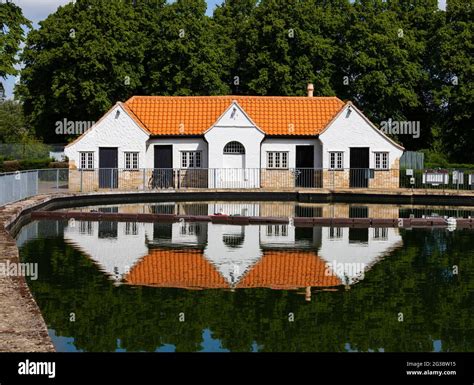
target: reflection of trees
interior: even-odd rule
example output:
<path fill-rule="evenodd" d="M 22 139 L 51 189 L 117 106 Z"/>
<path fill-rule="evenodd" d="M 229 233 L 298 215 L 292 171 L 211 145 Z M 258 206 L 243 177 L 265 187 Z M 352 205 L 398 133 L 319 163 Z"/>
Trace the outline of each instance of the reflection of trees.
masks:
<path fill-rule="evenodd" d="M 193 291 L 123 286 L 116 287 L 98 270 L 91 260 L 63 242 L 60 238 L 34 240 L 21 250 L 23 261 L 39 262 L 39 280 L 30 282 L 30 286 L 49 326 L 57 331 L 57 335 L 74 336 L 76 347 L 89 351 L 113 351 L 116 347 L 116 340 L 120 337 L 122 347 L 131 351 L 152 351 L 164 344 L 176 345 L 176 351 L 196 351 L 201 349 L 202 329 L 209 328 L 215 338 L 221 339 L 223 347 L 235 351 L 251 351 L 254 340 L 265 351 L 342 351 L 348 341 L 353 349 L 364 350 L 383 348 L 387 351 L 432 351 L 432 340 L 441 339 L 445 351 L 474 351 L 474 322 L 472 318 L 474 299 L 474 260 L 472 251 L 473 233 L 468 231 L 447 232 L 435 230 L 403 231 L 404 246 L 373 267 L 362 282 L 345 291 L 333 292 L 317 292 L 310 303 L 304 301 L 304 296 L 296 293 L 266 289 L 237 290 L 233 292 L 220 290 Z M 452 265 L 459 265 L 459 275 L 452 275 Z M 76 322 L 69 322 L 70 312 L 76 312 Z M 180 312 L 185 312 L 185 322 L 177 322 Z M 295 313 L 295 322 L 288 322 L 289 312 Z M 425 244 L 445 246 L 426 250 Z M 402 311 L 405 322 L 398 322 L 397 316 Z"/>

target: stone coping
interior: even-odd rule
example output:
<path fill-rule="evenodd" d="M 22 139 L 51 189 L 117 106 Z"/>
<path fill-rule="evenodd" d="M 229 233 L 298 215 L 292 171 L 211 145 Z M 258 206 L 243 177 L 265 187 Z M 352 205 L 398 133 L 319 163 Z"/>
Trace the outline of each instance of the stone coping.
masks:
<path fill-rule="evenodd" d="M 48 333 L 47 327 L 39 308 L 31 293 L 24 277 L 3 275 L 0 278 L 0 352 L 55 352 L 54 347 Z M 9 225 L 18 219 L 26 209 L 31 208 L 51 198 L 47 196 L 37 196 L 29 199 L 13 203 L 0 207 L 0 263 L 11 266 L 20 262 L 18 249 L 15 240 L 7 229 Z"/>

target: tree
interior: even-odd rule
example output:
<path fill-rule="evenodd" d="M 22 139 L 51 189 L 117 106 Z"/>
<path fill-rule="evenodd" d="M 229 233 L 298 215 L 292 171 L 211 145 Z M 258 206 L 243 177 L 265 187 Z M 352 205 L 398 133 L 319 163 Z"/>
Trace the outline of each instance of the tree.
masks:
<path fill-rule="evenodd" d="M 420 63 L 412 59 L 421 48 L 419 43 L 414 37 L 414 32 L 409 29 L 404 29 L 404 24 L 393 10 L 389 7 L 387 2 L 380 0 L 357 0 L 351 8 L 349 25 L 344 46 L 344 54 L 341 61 L 344 69 L 347 82 L 344 94 L 351 99 L 377 124 L 390 118 L 394 120 L 406 120 L 405 112 L 407 108 L 414 108 L 419 106 L 421 102 L 415 88 L 423 76 L 422 67 Z"/>
<path fill-rule="evenodd" d="M 18 63 L 17 54 L 25 35 L 24 27 L 31 27 L 30 21 L 23 16 L 21 8 L 20 8 L 11 2 L 0 2 L 0 78 L 4 78 L 9 75 L 17 75 L 18 71 L 14 65 Z"/>
<path fill-rule="evenodd" d="M 230 79 L 223 79 L 231 85 L 233 94 L 238 94 L 245 90 L 249 91 L 245 84 L 241 85 L 242 81 L 242 77 L 245 72 L 245 61 L 248 55 L 248 52 L 251 47 L 246 43 L 247 31 L 252 30 L 253 20 L 253 12 L 255 12 L 257 4 L 257 0 L 226 0 L 214 10 L 213 18 L 217 25 L 218 30 L 216 34 L 219 39 L 219 45 L 223 47 L 229 62 L 230 68 Z"/>
<path fill-rule="evenodd" d="M 0 143 L 16 143 L 20 142 L 21 137 L 21 133 L 25 133 L 25 121 L 21 104 L 14 101 L 8 100 L 0 103 Z"/>
<path fill-rule="evenodd" d="M 47 142 L 62 142 L 66 138 L 58 138 L 55 132 L 55 122 L 65 119 L 76 121 L 95 121 L 117 101 L 124 100 L 136 93 L 140 88 L 143 75 L 144 37 L 138 26 L 138 15 L 132 2 L 92 0 L 81 0 L 61 7 L 40 24 L 40 29 L 30 31 L 22 57 L 25 66 L 18 91 L 23 102 L 28 121 Z"/>
<path fill-rule="evenodd" d="M 148 33 L 149 43 L 147 51 L 146 72 L 148 76 L 144 88 L 147 94 L 174 95 L 206 95 L 227 94 L 230 90 L 230 84 L 224 80 L 229 77 L 231 63 L 224 49 L 218 43 L 219 38 L 217 25 L 212 19 L 205 15 L 206 5 L 205 0 L 179 0 L 165 7 L 163 13 L 156 14 L 156 20 Z"/>
<path fill-rule="evenodd" d="M 413 40 L 406 45 L 408 49 L 408 60 L 418 66 L 419 73 L 412 87 L 420 103 L 403 105 L 403 117 L 408 121 L 420 121 L 420 138 L 415 138 L 409 135 L 399 136 L 398 138 L 408 150 L 417 150 L 432 146 L 434 138 L 433 134 L 438 124 L 436 117 L 437 106 L 434 101 L 434 90 L 436 86 L 436 81 L 433 77 L 432 67 L 436 64 L 433 59 L 433 53 L 437 44 L 436 33 L 444 24 L 444 11 L 438 9 L 438 0 L 419 0 L 415 1 L 393 0 L 387 3 L 389 10 L 395 13 L 403 36 Z"/>
<path fill-rule="evenodd" d="M 438 10 L 437 0 L 259 0 L 227 0 L 215 10 L 213 17 L 207 17 L 205 0 L 178 0 L 170 4 L 163 0 L 80 0 L 60 8 L 41 23 L 39 30 L 30 32 L 22 58 L 25 66 L 18 90 L 28 121 L 47 142 L 64 141 L 54 134 L 55 122 L 62 119 L 95 121 L 117 101 L 123 101 L 134 95 L 216 95 L 220 94 L 305 95 L 307 82 L 315 84 L 315 95 L 337 97 L 353 100 L 376 125 L 388 119 L 421 122 L 421 137 L 401 136 L 395 137 L 409 150 L 428 148 L 447 151 L 451 161 L 472 161 L 473 111 L 473 34 L 472 11 L 474 0 L 449 0 L 446 12 Z"/>
<path fill-rule="evenodd" d="M 473 22 L 474 0 L 448 0 L 446 12 L 446 23 L 435 36 L 438 43 L 433 54 L 435 59 L 433 69 L 434 74 L 438 81 L 438 86 L 435 90 L 435 99 L 439 112 L 438 119 L 440 123 L 439 138 L 444 149 L 452 161 L 465 162 L 473 162 L 474 146 L 473 142 L 474 134 L 474 121 L 473 117 L 474 103 L 474 87 L 473 83 L 474 75 L 474 26 Z"/>
<path fill-rule="evenodd" d="M 248 55 L 240 60 L 244 61 L 243 82 L 247 92 L 263 95 L 303 95 L 306 91 L 306 84 L 310 82 L 315 83 L 315 95 L 334 95 L 335 91 L 332 82 L 339 65 L 334 61 L 338 50 L 339 34 L 344 30 L 346 23 L 346 12 L 349 6 L 349 2 L 344 0 L 335 0 L 323 2 L 314 0 L 291 2 L 280 0 L 262 0 L 254 12 L 248 30 L 244 31 Z"/>

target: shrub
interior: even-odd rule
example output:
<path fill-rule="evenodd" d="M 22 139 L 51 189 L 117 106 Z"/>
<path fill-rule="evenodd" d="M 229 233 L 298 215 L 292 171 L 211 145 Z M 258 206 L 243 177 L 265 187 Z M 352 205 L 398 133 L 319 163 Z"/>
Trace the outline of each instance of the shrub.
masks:
<path fill-rule="evenodd" d="M 2 162 L 0 168 L 1 168 L 1 172 L 11 172 L 18 171 L 20 168 L 20 162 L 15 160 L 11 160 L 13 161 L 6 161 Z"/>
<path fill-rule="evenodd" d="M 48 168 L 50 163 L 52 162 L 52 158 L 44 158 L 42 159 L 25 159 L 20 161 L 20 170 L 43 169 Z"/>
<path fill-rule="evenodd" d="M 51 162 L 48 167 L 51 168 L 56 168 L 67 169 L 69 167 L 69 163 L 66 161 L 62 162 Z"/>
<path fill-rule="evenodd" d="M 41 159 L 36 159 L 14 160 L 6 160 L 0 163 L 0 172 L 11 172 L 24 170 L 41 169 L 49 168 L 52 161 L 50 158 L 45 158 Z M 59 164 L 63 165 L 65 163 L 56 162 L 57 166 Z M 67 163 L 65 167 L 67 169 Z"/>

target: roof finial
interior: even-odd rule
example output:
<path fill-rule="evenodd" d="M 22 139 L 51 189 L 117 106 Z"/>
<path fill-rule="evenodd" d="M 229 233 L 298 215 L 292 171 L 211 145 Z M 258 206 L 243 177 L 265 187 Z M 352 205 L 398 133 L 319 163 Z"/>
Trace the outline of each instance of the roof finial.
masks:
<path fill-rule="evenodd" d="M 311 83 L 310 82 L 307 86 L 307 93 L 308 97 L 313 97 L 314 85 Z"/>

